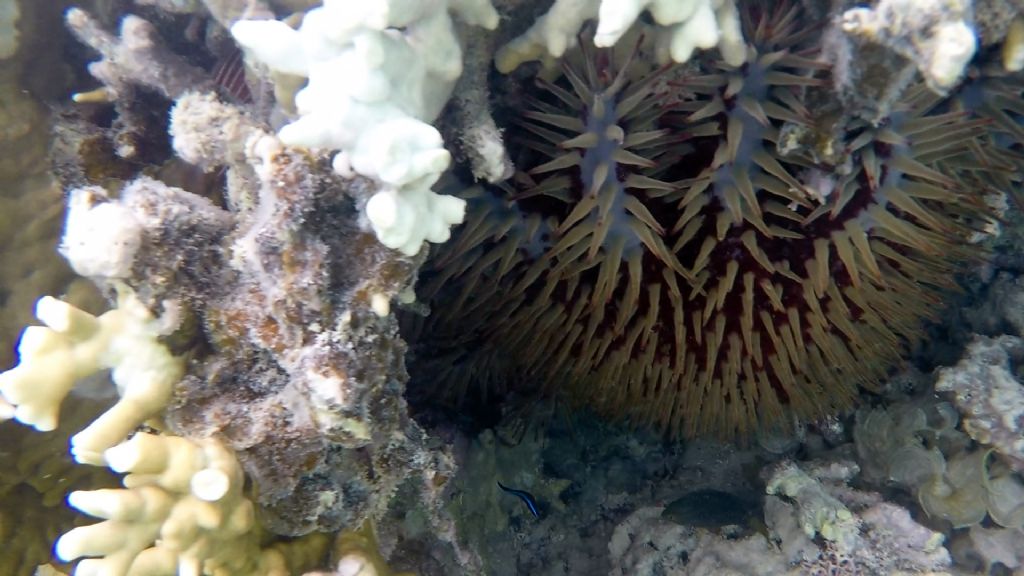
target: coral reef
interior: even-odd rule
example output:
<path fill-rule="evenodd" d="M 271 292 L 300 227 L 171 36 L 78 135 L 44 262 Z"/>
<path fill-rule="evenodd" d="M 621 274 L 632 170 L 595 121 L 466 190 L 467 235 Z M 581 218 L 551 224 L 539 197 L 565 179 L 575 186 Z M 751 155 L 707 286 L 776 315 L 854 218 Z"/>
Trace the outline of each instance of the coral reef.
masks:
<path fill-rule="evenodd" d="M 555 420 L 549 428 L 538 464 L 549 474 L 574 480 L 561 496 L 565 506 L 533 520 L 520 504 L 505 509 L 504 529 L 482 534 L 478 523 L 461 533 L 481 551 L 489 574 L 733 574 L 836 574 L 857 574 L 924 573 L 947 570 L 952 564 L 941 533 L 922 525 L 909 508 L 887 500 L 880 494 L 850 487 L 858 482 L 858 466 L 847 458 L 854 454 L 848 441 L 814 461 L 784 459 L 760 449 L 745 449 L 701 441 L 691 443 L 685 450 L 660 443 L 657 438 L 598 424 L 592 416 L 578 414 L 572 426 Z M 676 514 L 668 502 L 713 489 L 732 496 L 748 510 L 742 522 L 709 527 L 704 520 L 714 509 L 699 517 Z M 486 477 L 473 473 L 468 460 L 455 484 L 485 489 Z M 516 460 L 509 458 L 503 474 L 516 477 Z M 517 448 L 499 444 L 494 452 L 514 454 Z M 757 498 L 757 492 L 767 490 L 777 493 Z M 525 463 L 522 471 L 532 471 L 534 464 Z M 497 518 L 500 509 L 488 514 Z"/>
<path fill-rule="evenodd" d="M 1019 570 L 1024 507 L 1022 427 L 1019 221 L 1024 27 L 1020 1 L 790 0 L 83 0 L 78 4 L 0 1 L 0 225 L 3 327 L 23 324 L 33 305 L 41 323 L 22 332 L 17 365 L 0 375 L 0 416 L 38 429 L 1 422 L 0 572 L 243 574 L 374 576 L 408 574 L 873 574 Z M 942 314 L 962 280 L 967 300 L 954 316 Z M 67 206 L 63 237 L 55 243 L 57 216 Z M 412 345 L 407 407 L 406 338 Z M 63 15 L 64 34 L 46 30 Z"/>
<path fill-rule="evenodd" d="M 954 532 L 949 549 L 960 566 L 988 571 L 998 562 L 1011 569 L 1017 561 L 1004 550 L 1020 540 L 1019 530 L 1024 517 L 1024 482 L 1014 468 L 1016 462 L 1011 445 L 998 441 L 1020 433 L 1007 431 L 1018 426 L 1014 422 L 1015 403 L 1011 401 L 992 407 L 990 391 L 1001 390 L 1012 393 L 1020 386 L 1007 374 L 1016 341 L 1016 337 L 1004 336 L 999 338 L 976 337 L 958 366 L 942 369 L 926 389 L 909 397 L 894 397 L 887 407 L 859 411 L 853 435 L 860 461 L 865 469 L 863 478 L 872 485 L 883 488 L 896 487 L 911 492 L 932 525 L 969 529 Z M 1001 280 L 996 279 L 984 309 L 999 310 L 1007 296 Z M 954 401 L 948 402 L 934 395 L 933 390 L 945 392 Z M 975 394 L 981 396 L 977 404 L 966 402 Z M 995 432 L 994 436 L 986 435 L 987 425 Z"/>
<path fill-rule="evenodd" d="M 102 85 L 101 91 L 84 94 L 77 94 L 73 97 L 79 101 L 97 99 L 113 102 L 130 100 L 132 91 L 139 87 L 156 90 L 169 99 L 177 98 L 187 91 L 212 88 L 212 80 L 199 68 L 189 65 L 185 60 L 168 49 L 159 39 L 155 28 L 145 19 L 129 14 L 122 19 L 118 37 L 109 33 L 83 9 L 73 8 L 66 13 L 65 17 L 68 27 L 80 41 L 98 51 L 102 58 L 90 64 L 89 71 Z"/>
<path fill-rule="evenodd" d="M 1020 493 L 1020 481 L 1007 469 L 992 463 L 989 449 L 973 447 L 964 431 L 971 429 L 966 421 L 961 422 L 952 404 L 927 397 L 897 402 L 885 409 L 859 410 L 853 433 L 856 448 L 865 469 L 864 479 L 877 486 L 898 486 L 913 493 L 924 510 L 934 519 L 942 519 L 959 528 L 980 523 L 987 515 L 1002 526 L 1017 527 L 1021 520 L 1016 511 L 1024 502 L 1024 493 Z"/>
<path fill-rule="evenodd" d="M 952 323 L 962 333 L 959 338 L 961 358 L 947 360 L 947 367 L 939 370 L 934 384 L 946 405 L 959 412 L 960 423 L 954 431 L 964 439 L 956 443 L 940 443 L 936 446 L 948 460 L 943 481 L 919 502 L 934 517 L 933 502 L 954 504 L 938 509 L 939 516 L 947 517 L 950 510 L 972 510 L 968 529 L 955 532 L 949 548 L 960 567 L 980 573 L 1003 573 L 1021 570 L 1021 523 L 1024 519 L 1024 479 L 1020 471 L 1020 452 L 1015 448 L 1021 434 L 1020 401 L 1021 386 L 1016 365 L 1019 360 L 1021 325 L 1017 303 L 1021 297 L 1020 271 L 1012 255 L 1018 245 L 1020 224 L 1013 218 L 1006 223 L 1006 244 L 997 245 L 996 249 L 1008 257 L 994 258 L 995 275 L 984 276 L 982 282 L 972 286 L 972 299 L 962 314 L 964 320 Z"/>
<path fill-rule="evenodd" d="M 562 496 L 565 509 L 538 522 L 512 522 L 522 511 L 510 510 L 511 535 L 496 533 L 488 538 L 505 546 L 480 547 L 486 564 L 502 566 L 496 574 L 521 572 L 549 574 L 634 573 L 719 574 L 873 574 L 996 573 L 1019 568 L 1020 529 L 1013 527 L 1020 509 L 1016 476 L 990 449 L 973 444 L 955 404 L 934 394 L 935 381 L 944 377 L 910 370 L 889 379 L 880 388 L 886 401 L 879 406 L 860 410 L 855 417 L 797 427 L 788 433 L 796 440 L 767 442 L 772 451 L 788 444 L 791 461 L 763 448 L 741 450 L 700 442 L 688 443 L 686 451 L 669 449 L 638 433 L 624 434 L 621 429 L 596 427 L 587 415 L 578 415 L 575 424 L 553 419 L 539 465 L 550 475 L 575 480 Z M 684 522 L 665 504 L 710 488 L 752 503 L 750 467 L 759 471 L 772 495 L 751 504 L 752 517 L 763 518 L 763 527 L 734 526 L 711 529 Z M 1011 326 L 1014 281 L 999 281 L 986 295 L 984 311 L 1005 323 L 984 320 L 988 326 Z M 604 551 L 589 546 L 595 538 L 609 543 Z M 976 366 L 977 355 L 965 358 L 964 366 Z M 904 498 L 895 487 L 913 494 Z M 962 375 L 958 367 L 946 371 Z"/>
<path fill-rule="evenodd" d="M 1024 565 L 1024 554 L 1020 545 L 1024 538 L 1024 530 L 987 529 L 979 526 L 974 526 L 968 531 L 972 549 L 970 553 L 982 559 L 982 573 L 992 573 L 994 567 L 1001 566 L 1006 569 L 1019 571 Z"/>
<path fill-rule="evenodd" d="M 428 444 L 425 432 L 407 416 L 404 399 L 404 350 L 389 303 L 411 283 L 418 262 L 379 244 L 358 210 L 378 189 L 367 178 L 339 178 L 323 159 L 284 146 L 244 103 L 221 101 L 215 69 L 167 38 L 165 23 L 130 14 L 122 18 L 119 37 L 107 32 L 103 20 L 77 7 L 66 14 L 68 29 L 102 56 L 89 70 L 103 86 L 75 97 L 80 108 L 64 111 L 55 157 L 71 201 L 61 251 L 75 269 L 110 294 L 121 293 L 118 309 L 96 317 L 53 298 L 42 298 L 37 314 L 50 328 L 30 327 L 20 341 L 21 364 L 3 375 L 5 407 L 21 420 L 48 430 L 56 425 L 55 411 L 76 380 L 111 366 L 122 399 L 73 440 L 76 459 L 92 464 L 111 463 L 128 448 L 116 446 L 144 422 L 185 438 L 166 440 L 185 446 L 221 446 L 231 485 L 231 505 L 203 520 L 203 535 L 171 517 L 197 510 L 195 489 L 126 477 L 128 492 L 73 496 L 72 504 L 107 521 L 67 535 L 57 550 L 64 559 L 99 555 L 78 565 L 124 574 L 144 564 L 187 565 L 194 572 L 250 573 L 255 552 L 228 559 L 236 536 L 255 546 L 249 499 L 259 508 L 260 529 L 291 536 L 350 527 L 384 514 L 397 488 L 405 481 L 416 485 L 435 540 L 453 532 L 439 498 L 454 468 L 444 447 Z M 145 525 L 125 541 L 116 536 L 132 517 Z M 169 505 L 138 515 L 138 499 Z M 147 474 L 153 471 L 124 466 L 122 471 Z M 251 484 L 243 496 L 242 469 Z M 169 126 L 159 111 L 171 110 Z"/>
<path fill-rule="evenodd" d="M 244 475 L 232 453 L 216 440 L 196 442 L 181 438 L 138 433 L 129 440 L 106 451 L 105 459 L 115 471 L 126 474 L 123 480 L 125 488 L 72 492 L 68 497 L 68 505 L 105 520 L 97 524 L 76 528 L 60 537 L 55 548 L 57 556 L 66 562 L 85 556 L 103 556 L 80 560 L 76 570 L 86 573 L 153 573 L 157 574 L 188 573 L 288 574 L 284 558 L 270 549 L 260 554 L 257 533 L 253 532 L 254 514 L 252 503 L 242 495 Z"/>
<path fill-rule="evenodd" d="M 332 530 L 357 522 L 386 504 L 395 485 L 413 469 L 435 470 L 435 457 L 425 453 L 423 433 L 405 415 L 401 395 L 401 346 L 390 334 L 387 301 L 409 282 L 411 263 L 368 248 L 366 233 L 330 226 L 330 237 L 314 231 L 328 222 L 310 217 L 315 209 L 343 215 L 347 198 L 331 187 L 339 185 L 298 154 L 285 150 L 277 139 L 243 120 L 239 112 L 207 96 L 189 94 L 178 105 L 209 121 L 188 125 L 178 109 L 172 115 L 176 151 L 204 166 L 237 163 L 230 169 L 239 176 L 228 197 L 241 212 L 235 217 L 204 199 L 150 179 L 138 178 L 125 187 L 119 198 L 81 212 L 71 211 L 64 244 L 72 244 L 77 226 L 88 227 L 97 210 L 121 214 L 120 222 L 133 222 L 131 241 L 119 232 L 117 245 L 104 244 L 109 235 L 89 235 L 89 244 L 75 247 L 82 254 L 101 254 L 110 266 L 101 275 L 93 265 L 93 278 L 102 281 L 130 269 L 139 294 L 154 305 L 183 307 L 182 314 L 192 318 L 181 339 L 195 339 L 198 332 L 219 354 L 191 363 L 165 416 L 172 429 L 198 439 L 217 434 L 234 449 L 256 484 L 266 523 L 279 533 L 305 533 L 315 529 Z M 364 262 L 357 277 L 348 276 L 331 262 Z M 248 143 L 241 157 L 231 155 L 236 138 Z M 113 257 L 119 247 L 131 254 Z M 360 479 L 374 477 L 372 487 Z"/>
<path fill-rule="evenodd" d="M 858 530 L 854 516 L 846 506 L 830 494 L 821 483 L 789 461 L 770 471 L 766 487 L 767 494 L 775 496 L 784 496 L 796 503 L 794 511 L 797 519 L 797 525 L 809 539 L 818 534 L 841 549 L 848 550 L 853 549 Z M 858 471 L 854 466 L 850 472 L 841 471 L 840 480 L 846 480 Z"/>

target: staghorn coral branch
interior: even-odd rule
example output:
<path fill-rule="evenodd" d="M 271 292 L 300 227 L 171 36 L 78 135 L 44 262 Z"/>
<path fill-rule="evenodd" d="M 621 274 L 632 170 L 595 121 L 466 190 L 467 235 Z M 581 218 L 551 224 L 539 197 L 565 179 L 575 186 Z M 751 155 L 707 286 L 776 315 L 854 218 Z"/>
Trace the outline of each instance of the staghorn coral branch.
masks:
<path fill-rule="evenodd" d="M 106 31 L 84 10 L 72 7 L 65 15 L 67 27 L 79 40 L 101 54 L 102 59 L 89 65 L 89 72 L 105 86 L 100 93 L 92 92 L 74 95 L 77 102 L 100 98 L 112 102 L 133 85 L 140 85 L 157 91 L 170 99 L 176 99 L 188 90 L 200 88 L 212 88 L 212 81 L 204 71 L 189 64 L 164 46 L 152 24 L 136 15 L 128 15 L 123 18 L 118 38 Z"/>

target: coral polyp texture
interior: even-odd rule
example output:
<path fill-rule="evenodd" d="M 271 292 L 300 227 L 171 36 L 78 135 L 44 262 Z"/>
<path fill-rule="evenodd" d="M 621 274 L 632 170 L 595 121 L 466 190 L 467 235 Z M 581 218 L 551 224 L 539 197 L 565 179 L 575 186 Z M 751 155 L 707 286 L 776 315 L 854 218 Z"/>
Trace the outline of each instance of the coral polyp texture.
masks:
<path fill-rule="evenodd" d="M 814 105 L 832 83 L 809 19 L 797 2 L 741 2 L 747 62 L 736 66 L 709 51 L 685 66 L 653 67 L 649 41 L 625 37 L 614 50 L 598 50 L 586 38 L 563 59 L 558 78 L 523 79 L 539 86 L 505 110 L 515 119 L 506 136 L 519 172 L 505 185 L 468 192 L 467 223 L 428 265 L 420 292 L 434 310 L 424 328 L 442 380 L 463 396 L 481 383 L 497 389 L 536 384 L 605 413 L 661 428 L 676 436 L 716 435 L 735 439 L 797 418 L 810 420 L 851 406 L 861 386 L 870 389 L 921 335 L 921 322 L 936 313 L 960 263 L 970 258 L 969 235 L 986 214 L 982 201 L 988 140 L 983 122 L 949 109 L 923 85 L 910 88 L 880 123 L 849 117 L 839 123 Z"/>

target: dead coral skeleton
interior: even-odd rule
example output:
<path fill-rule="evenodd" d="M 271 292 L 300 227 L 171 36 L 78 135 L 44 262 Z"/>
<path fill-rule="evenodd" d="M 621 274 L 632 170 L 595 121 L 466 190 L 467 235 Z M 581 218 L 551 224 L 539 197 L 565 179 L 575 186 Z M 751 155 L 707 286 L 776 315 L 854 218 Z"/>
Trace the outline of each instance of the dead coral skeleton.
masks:
<path fill-rule="evenodd" d="M 212 82 L 206 73 L 188 63 L 165 47 L 151 23 L 137 16 L 129 14 L 122 19 L 119 36 L 115 36 L 102 28 L 85 10 L 73 8 L 67 12 L 65 19 L 68 27 L 78 39 L 101 54 L 102 59 L 89 65 L 89 72 L 103 83 L 103 88 L 96 92 L 78 94 L 74 97 L 76 101 L 102 100 L 113 102 L 122 97 L 129 97 L 133 86 L 141 86 L 158 91 L 171 100 L 190 90 L 212 88 Z"/>
<path fill-rule="evenodd" d="M 963 428 L 977 441 L 992 446 L 1017 472 L 1024 473 L 1024 387 L 1017 378 L 1014 367 L 1024 360 L 1024 341 L 1011 335 L 992 338 L 978 336 L 968 347 L 966 355 L 957 366 L 942 370 L 936 385 L 936 391 L 950 393 L 957 407 L 964 416 Z"/>

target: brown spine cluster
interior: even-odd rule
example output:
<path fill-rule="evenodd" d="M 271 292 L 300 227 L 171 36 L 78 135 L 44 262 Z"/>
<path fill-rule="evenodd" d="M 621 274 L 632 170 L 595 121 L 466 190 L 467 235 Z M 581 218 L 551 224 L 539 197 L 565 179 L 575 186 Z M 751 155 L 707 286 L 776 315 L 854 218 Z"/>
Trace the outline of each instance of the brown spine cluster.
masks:
<path fill-rule="evenodd" d="M 818 131 L 821 118 L 807 103 L 812 93 L 828 89 L 829 73 L 795 3 L 778 2 L 775 10 L 753 1 L 743 5 L 749 56 L 742 68 L 705 58 L 698 70 L 645 65 L 643 46 L 627 53 L 582 48 L 564 59 L 559 80 L 539 81 L 516 127 L 519 173 L 507 187 L 471 192 L 467 223 L 433 259 L 420 293 L 435 310 L 424 329 L 437 382 L 457 394 L 540 382 L 544 392 L 564 394 L 602 412 L 665 429 L 673 435 L 740 438 L 796 418 L 811 419 L 851 406 L 860 387 L 872 387 L 921 334 L 921 322 L 937 313 L 960 265 L 976 254 L 965 242 L 986 212 L 979 196 L 990 180 L 988 123 L 956 110 L 923 87 L 911 90 L 881 125 L 850 119 L 839 142 L 842 166 L 788 145 L 789 134 Z"/>

